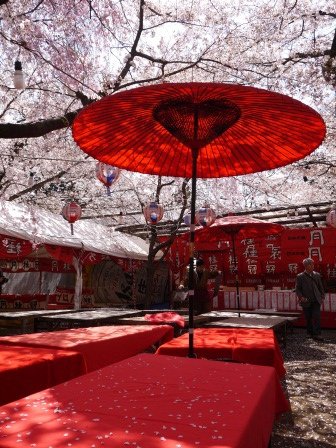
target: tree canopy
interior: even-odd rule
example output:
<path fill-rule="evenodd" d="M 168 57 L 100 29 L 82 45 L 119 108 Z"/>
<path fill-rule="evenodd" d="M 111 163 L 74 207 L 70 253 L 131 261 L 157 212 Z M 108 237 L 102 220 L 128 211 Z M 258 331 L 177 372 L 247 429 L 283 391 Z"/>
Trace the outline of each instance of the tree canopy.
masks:
<path fill-rule="evenodd" d="M 0 194 L 3 199 L 33 203 L 57 212 L 68 198 L 74 198 L 83 206 L 85 218 L 101 216 L 104 221 L 114 225 L 119 224 L 121 212 L 129 223 L 144 222 L 140 207 L 157 194 L 157 178 L 123 171 L 120 180 L 112 188 L 112 194 L 107 197 L 104 186 L 95 177 L 95 161 L 85 156 L 72 140 L 71 125 L 77 113 L 88 104 L 119 91 L 153 83 L 201 81 L 237 83 L 271 90 L 291 96 L 309 105 L 321 114 L 327 125 L 327 135 L 323 145 L 310 156 L 294 165 L 268 172 L 234 178 L 198 181 L 198 204 L 208 202 L 219 212 L 247 207 L 285 204 L 332 199 L 336 193 L 334 184 L 336 160 L 334 152 L 336 102 L 336 11 L 334 2 L 327 0 L 236 0 L 159 0 L 0 0 L 0 49 L 1 53 L 0 102 Z M 160 200 L 166 209 L 165 218 L 176 218 L 185 198 L 182 191 L 183 179 L 166 179 L 167 188 L 160 187 Z M 15 61 L 21 62 L 26 86 L 22 89 L 14 88 L 13 80 Z"/>

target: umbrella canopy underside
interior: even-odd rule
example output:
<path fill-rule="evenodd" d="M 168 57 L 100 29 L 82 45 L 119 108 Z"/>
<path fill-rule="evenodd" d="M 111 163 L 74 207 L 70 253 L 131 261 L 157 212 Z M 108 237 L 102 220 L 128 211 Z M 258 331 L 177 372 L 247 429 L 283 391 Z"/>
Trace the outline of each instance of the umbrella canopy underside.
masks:
<path fill-rule="evenodd" d="M 151 174 L 179 177 L 192 177 L 192 153 L 195 149 L 198 153 L 197 166 L 197 178 L 212 178 L 233 176 L 273 169 L 299 160 L 311 153 L 320 145 L 325 135 L 325 125 L 320 115 L 308 106 L 285 95 L 257 88 L 231 84 L 209 83 L 170 83 L 136 88 L 109 96 L 89 105 L 78 114 L 73 125 L 73 136 L 76 142 L 83 151 L 102 162 L 128 170 Z"/>

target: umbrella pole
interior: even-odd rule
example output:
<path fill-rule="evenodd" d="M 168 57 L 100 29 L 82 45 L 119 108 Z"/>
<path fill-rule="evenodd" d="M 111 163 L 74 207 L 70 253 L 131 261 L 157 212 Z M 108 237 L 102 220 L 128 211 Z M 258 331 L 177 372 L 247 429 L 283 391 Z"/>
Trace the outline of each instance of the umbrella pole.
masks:
<path fill-rule="evenodd" d="M 191 203 L 191 220 L 190 229 L 189 252 L 189 267 L 188 288 L 189 310 L 189 323 L 188 327 L 189 337 L 189 347 L 188 358 L 195 358 L 193 339 L 194 335 L 194 252 L 195 230 L 195 213 L 196 191 L 196 177 L 194 174 L 194 164 L 196 172 L 196 165 L 197 155 L 196 158 L 193 152 L 193 173 L 192 180 Z"/>
<path fill-rule="evenodd" d="M 194 352 L 194 252 L 195 230 L 195 217 L 196 195 L 197 164 L 198 152 L 198 147 L 193 148 L 191 148 L 192 156 L 192 180 L 191 203 L 191 217 L 190 232 L 189 255 L 189 267 L 188 288 L 189 310 L 189 324 L 188 328 L 189 338 L 189 345 L 188 358 L 196 358 L 196 354 Z M 198 110 L 195 106 L 194 115 L 194 141 L 197 141 L 198 129 Z"/>
<path fill-rule="evenodd" d="M 233 255 L 233 256 L 235 268 L 235 279 L 236 293 L 237 299 L 238 313 L 238 317 L 240 317 L 240 293 L 239 286 L 238 269 L 236 257 L 235 244 L 235 235 L 233 231 L 231 234 L 232 243 Z"/>

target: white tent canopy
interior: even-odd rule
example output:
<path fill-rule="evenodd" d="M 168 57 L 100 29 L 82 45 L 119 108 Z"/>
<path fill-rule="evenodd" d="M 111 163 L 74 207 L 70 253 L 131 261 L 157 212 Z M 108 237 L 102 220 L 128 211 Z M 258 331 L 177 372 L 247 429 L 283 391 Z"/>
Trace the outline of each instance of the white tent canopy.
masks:
<path fill-rule="evenodd" d="M 74 235 L 71 235 L 71 231 L 70 224 L 60 215 L 32 206 L 28 206 L 0 200 L 0 233 L 6 235 L 23 239 L 42 244 L 44 243 L 59 246 L 76 248 L 116 257 L 142 260 L 146 260 L 148 256 L 149 245 L 145 241 L 138 237 L 122 233 L 88 220 L 80 220 L 74 223 Z M 158 252 L 157 259 L 163 254 Z"/>

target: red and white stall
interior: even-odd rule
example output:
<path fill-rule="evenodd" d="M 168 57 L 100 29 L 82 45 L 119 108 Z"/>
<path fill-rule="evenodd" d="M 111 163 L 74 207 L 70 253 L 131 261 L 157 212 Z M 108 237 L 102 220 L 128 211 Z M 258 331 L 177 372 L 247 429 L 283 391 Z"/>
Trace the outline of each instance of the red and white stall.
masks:
<path fill-rule="evenodd" d="M 0 267 L 9 281 L 3 286 L 0 298 L 0 309 L 42 309 L 54 306 L 58 308 L 76 308 L 98 306 L 114 306 L 129 305 L 129 301 L 135 300 L 143 294 L 143 277 L 145 270 L 144 265 L 148 256 L 148 245 L 140 238 L 122 233 L 87 220 L 80 220 L 75 222 L 72 229 L 67 221 L 61 216 L 36 208 L 0 201 Z M 162 268 L 157 283 L 159 289 L 164 287 L 164 274 Z"/>
<path fill-rule="evenodd" d="M 303 270 L 302 259 L 310 257 L 315 261 L 315 270 L 321 273 L 327 294 L 322 309 L 322 322 L 325 327 L 336 327 L 336 229 L 330 226 L 321 228 L 286 228 L 279 234 L 265 236 L 261 234 L 250 237 L 239 238 L 239 232 L 236 238 L 235 249 L 240 291 L 240 307 L 247 310 L 258 309 L 271 309 L 281 311 L 300 311 L 294 291 L 296 275 Z M 206 266 L 211 269 L 217 269 L 223 271 L 223 279 L 219 294 L 214 300 L 212 308 L 216 310 L 233 309 L 237 308 L 235 281 L 235 266 L 230 238 L 224 231 L 222 238 L 211 238 L 211 226 L 201 230 L 203 238 L 198 238 L 198 230 L 195 239 L 195 256 L 204 259 Z M 178 237 L 170 249 L 168 258 L 172 277 L 173 289 L 179 285 L 189 262 L 189 234 L 187 233 Z"/>

